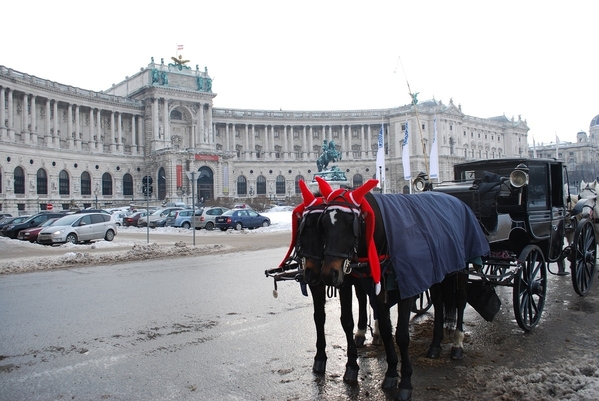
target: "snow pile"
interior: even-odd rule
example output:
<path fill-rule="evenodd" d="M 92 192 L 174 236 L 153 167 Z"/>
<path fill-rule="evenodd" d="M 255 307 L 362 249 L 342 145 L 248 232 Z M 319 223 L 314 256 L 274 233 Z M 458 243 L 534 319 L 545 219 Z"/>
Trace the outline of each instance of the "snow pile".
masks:
<path fill-rule="evenodd" d="M 581 359 L 567 360 L 562 360 L 537 366 L 533 368 L 521 369 L 499 368 L 495 366 L 476 367 L 465 372 L 467 388 L 455 388 L 455 395 L 462 399 L 466 399 L 463 395 L 472 394 L 475 389 L 478 398 L 506 401 L 535 400 L 597 400 L 599 396 L 599 354 L 585 356 Z"/>

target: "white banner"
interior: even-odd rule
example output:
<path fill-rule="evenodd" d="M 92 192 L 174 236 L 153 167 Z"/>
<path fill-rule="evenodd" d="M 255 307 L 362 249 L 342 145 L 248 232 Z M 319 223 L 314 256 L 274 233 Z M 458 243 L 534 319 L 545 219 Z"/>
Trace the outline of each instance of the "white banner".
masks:
<path fill-rule="evenodd" d="M 376 178 L 379 182 L 378 184 L 378 188 L 383 188 L 383 184 L 385 180 L 385 156 L 384 151 L 385 153 L 384 146 L 384 128 L 382 124 L 381 126 L 378 138 L 378 144 L 376 162 Z"/>
<path fill-rule="evenodd" d="M 430 179 L 439 179 L 439 165 L 438 154 L 437 135 L 436 116 L 434 119 L 434 131 L 433 140 L 430 153 Z"/>

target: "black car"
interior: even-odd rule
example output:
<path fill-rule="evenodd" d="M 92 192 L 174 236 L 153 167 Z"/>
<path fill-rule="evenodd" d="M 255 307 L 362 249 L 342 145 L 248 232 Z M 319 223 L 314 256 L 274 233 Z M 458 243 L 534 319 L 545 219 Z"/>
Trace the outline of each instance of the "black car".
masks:
<path fill-rule="evenodd" d="M 19 231 L 30 228 L 38 227 L 49 219 L 56 218 L 64 217 L 64 213 L 48 212 L 42 212 L 44 213 L 39 213 L 27 219 L 20 223 L 14 223 L 8 224 L 2 228 L 2 235 L 9 238 L 13 239 L 17 239 Z"/>
<path fill-rule="evenodd" d="M 270 220 L 268 217 L 261 215 L 255 211 L 250 209 L 233 209 L 225 212 L 221 215 L 215 218 L 215 227 L 225 231 L 228 229 L 232 228 L 236 230 L 240 230 L 243 228 L 249 228 L 268 227 L 270 224 Z"/>

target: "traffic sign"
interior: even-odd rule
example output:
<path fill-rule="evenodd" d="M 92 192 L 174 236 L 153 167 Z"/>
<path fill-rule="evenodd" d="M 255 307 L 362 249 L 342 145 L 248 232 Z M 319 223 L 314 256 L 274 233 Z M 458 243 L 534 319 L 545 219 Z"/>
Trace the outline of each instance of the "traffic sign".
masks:
<path fill-rule="evenodd" d="M 46 210 L 51 210 L 53 209 L 53 205 L 50 203 L 49 202 L 46 206 Z"/>

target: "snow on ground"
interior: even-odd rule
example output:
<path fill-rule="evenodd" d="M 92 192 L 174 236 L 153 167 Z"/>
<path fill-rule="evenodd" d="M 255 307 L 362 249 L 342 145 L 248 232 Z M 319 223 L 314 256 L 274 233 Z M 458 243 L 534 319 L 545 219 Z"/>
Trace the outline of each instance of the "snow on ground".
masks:
<path fill-rule="evenodd" d="M 214 239 L 215 245 L 204 245 L 188 246 L 182 241 L 176 242 L 174 247 L 161 246 L 155 243 L 137 242 L 120 242 L 98 241 L 88 245 L 84 244 L 63 244 L 54 248 L 67 251 L 64 255 L 52 257 L 27 258 L 12 260 L 1 260 L 0 265 L 0 274 L 8 274 L 89 265 L 106 264 L 171 257 L 181 257 L 192 256 L 225 250 L 228 246 L 218 244 L 218 238 L 227 235 L 260 235 L 265 233 L 287 231 L 291 231 L 291 214 L 292 208 L 287 206 L 278 206 L 260 214 L 268 216 L 272 225 L 251 230 L 229 230 L 225 232 L 218 230 L 209 231 L 203 230 L 195 230 L 196 237 L 209 237 Z M 150 229 L 150 234 L 163 234 L 189 237 L 193 236 L 193 230 L 173 227 L 166 227 L 155 229 Z M 89 253 L 93 249 L 104 249 L 117 248 L 132 247 L 129 251 L 113 252 Z M 148 228 L 126 227 L 119 227 L 119 233 L 134 232 L 145 233 Z M 35 243 L 30 243 L 26 241 L 19 241 L 19 247 L 38 249 L 45 246 Z M 0 237 L 0 249 L 10 247 L 15 241 L 4 237 Z"/>

